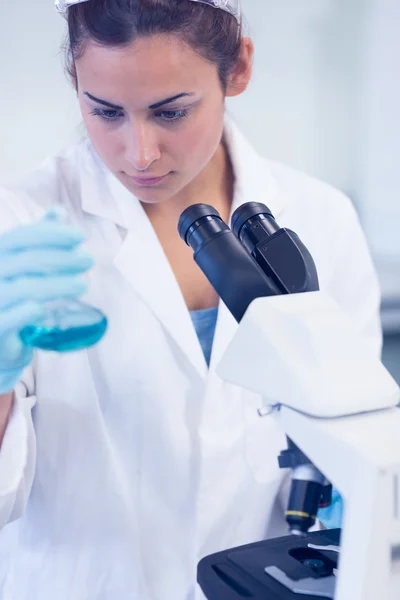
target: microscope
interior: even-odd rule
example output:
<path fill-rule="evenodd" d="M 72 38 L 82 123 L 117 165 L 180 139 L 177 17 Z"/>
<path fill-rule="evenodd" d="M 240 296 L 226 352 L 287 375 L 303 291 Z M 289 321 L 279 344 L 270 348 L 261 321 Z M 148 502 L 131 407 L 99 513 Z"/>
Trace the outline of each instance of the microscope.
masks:
<path fill-rule="evenodd" d="M 234 212 L 230 229 L 213 207 L 203 204 L 193 205 L 183 212 L 179 221 L 179 235 L 193 250 L 195 260 L 239 324 L 238 330 L 217 367 L 217 373 L 224 380 L 257 393 L 263 398 L 263 407 L 259 412 L 259 419 L 269 416 L 278 420 L 288 439 L 288 446 L 277 459 L 281 468 L 291 469 L 291 488 L 287 510 L 288 536 L 259 542 L 203 558 L 198 567 L 198 582 L 207 600 L 320 600 L 394 600 L 400 597 L 400 390 L 353 322 L 328 295 L 319 290 L 318 275 L 311 255 L 294 231 L 279 227 L 268 207 L 259 203 L 246 203 Z M 332 484 L 339 490 L 346 504 L 342 529 L 309 532 L 316 521 L 318 509 L 330 504 Z"/>

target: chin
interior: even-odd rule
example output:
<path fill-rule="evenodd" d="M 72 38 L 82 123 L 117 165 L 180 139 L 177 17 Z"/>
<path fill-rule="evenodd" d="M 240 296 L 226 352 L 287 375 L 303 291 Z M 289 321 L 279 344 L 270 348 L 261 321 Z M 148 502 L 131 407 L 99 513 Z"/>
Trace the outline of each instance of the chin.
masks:
<path fill-rule="evenodd" d="M 162 184 L 148 187 L 144 186 L 136 185 L 130 182 L 127 182 L 125 178 L 118 177 L 122 184 L 140 201 L 145 204 L 159 204 L 167 202 L 174 198 L 181 190 L 182 188 L 176 186 L 172 187 L 168 187 Z"/>
<path fill-rule="evenodd" d="M 170 190 L 154 187 L 149 187 L 149 188 L 138 186 L 132 185 L 128 185 L 124 183 L 125 187 L 140 201 L 146 204 L 158 204 L 166 202 L 174 196 L 176 192 Z"/>

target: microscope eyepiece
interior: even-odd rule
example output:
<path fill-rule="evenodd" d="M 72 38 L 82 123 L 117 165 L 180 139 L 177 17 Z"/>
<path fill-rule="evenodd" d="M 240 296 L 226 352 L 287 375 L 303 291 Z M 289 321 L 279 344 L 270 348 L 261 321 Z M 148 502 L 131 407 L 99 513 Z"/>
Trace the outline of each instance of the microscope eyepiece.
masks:
<path fill-rule="evenodd" d="M 249 202 L 239 207 L 232 215 L 232 229 L 234 233 L 244 245 L 251 254 L 255 247 L 261 243 L 265 242 L 275 233 L 280 229 L 272 213 L 267 206 L 261 203 L 253 202 Z"/>
<path fill-rule="evenodd" d="M 213 234 L 229 229 L 225 223 L 224 223 L 219 213 L 214 207 L 204 204 L 196 204 L 187 208 L 180 216 L 178 227 L 178 233 L 184 242 L 195 250 L 198 243 L 203 242 Z M 202 229 L 198 235 L 191 239 L 195 232 L 200 226 Z"/>
<path fill-rule="evenodd" d="M 269 208 L 263 204 L 255 202 L 250 202 L 239 207 L 232 216 L 232 229 L 236 236 L 279 290 L 279 294 L 289 294 L 313 291 L 319 290 L 318 276 L 315 264 L 311 255 L 296 233 L 286 228 L 280 227 Z"/>

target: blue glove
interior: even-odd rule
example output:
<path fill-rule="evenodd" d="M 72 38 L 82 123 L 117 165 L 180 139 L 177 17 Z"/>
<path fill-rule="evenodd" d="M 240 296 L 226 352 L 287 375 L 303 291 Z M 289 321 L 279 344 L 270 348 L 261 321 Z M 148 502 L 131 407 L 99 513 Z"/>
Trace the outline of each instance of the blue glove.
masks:
<path fill-rule="evenodd" d="M 336 529 L 342 527 L 343 515 L 343 500 L 338 491 L 333 487 L 332 496 L 332 502 L 330 506 L 319 510 L 318 513 L 318 518 L 323 525 L 328 529 Z"/>
<path fill-rule="evenodd" d="M 37 324 L 45 315 L 46 302 L 67 298 L 75 298 L 86 292 L 86 284 L 80 276 L 94 264 L 92 258 L 78 249 L 85 236 L 80 230 L 62 223 L 58 214 L 52 211 L 46 215 L 44 219 L 33 225 L 19 227 L 0 236 L 0 395 L 12 391 L 19 380 L 25 367 L 29 366 L 33 357 L 33 350 L 22 343 L 19 334 L 24 327 Z"/>

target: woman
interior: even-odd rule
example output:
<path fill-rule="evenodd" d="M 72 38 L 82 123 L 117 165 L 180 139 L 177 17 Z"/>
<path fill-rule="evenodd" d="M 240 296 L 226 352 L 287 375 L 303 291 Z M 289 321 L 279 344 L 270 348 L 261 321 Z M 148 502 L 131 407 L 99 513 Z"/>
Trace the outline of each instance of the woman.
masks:
<path fill-rule="evenodd" d="M 276 457 L 285 445 L 285 436 L 272 419 L 256 416 L 262 398 L 219 380 L 214 369 L 237 328 L 235 322 L 193 261 L 192 253 L 177 236 L 178 217 L 188 205 L 205 202 L 217 208 L 226 222 L 239 204 L 256 200 L 267 204 L 280 224 L 297 231 L 317 263 L 321 287 L 333 296 L 380 352 L 379 291 L 363 235 L 350 201 L 328 186 L 284 166 L 260 158 L 224 113 L 225 98 L 243 93 L 250 80 L 253 51 L 251 40 L 242 36 L 237 3 L 212 0 L 75 0 L 66 11 L 69 27 L 70 69 L 89 137 L 41 166 L 17 185 L 0 190 L 0 224 L 6 233 L 1 241 L 3 299 L 0 326 L 0 405 L 3 441 L 0 457 L 0 523 L 5 526 L 0 536 L 0 597 L 22 600 L 105 600 L 124 599 L 189 600 L 201 595 L 195 584 L 197 561 L 206 554 L 273 535 L 285 534 L 283 479 Z M 96 265 L 87 275 L 88 300 L 109 317 L 109 331 L 99 345 L 87 351 L 62 355 L 40 352 L 34 357 L 18 343 L 18 331 L 43 314 L 45 301 L 83 293 L 81 276 L 92 264 L 78 249 L 82 238 Z M 63 206 L 68 212 L 68 226 L 39 219 L 54 206 Z"/>

